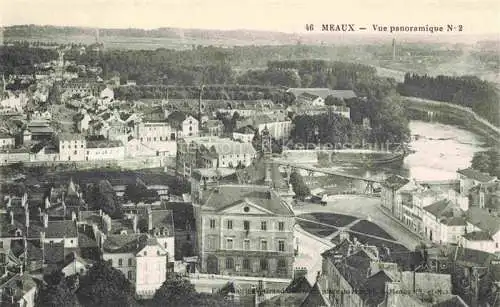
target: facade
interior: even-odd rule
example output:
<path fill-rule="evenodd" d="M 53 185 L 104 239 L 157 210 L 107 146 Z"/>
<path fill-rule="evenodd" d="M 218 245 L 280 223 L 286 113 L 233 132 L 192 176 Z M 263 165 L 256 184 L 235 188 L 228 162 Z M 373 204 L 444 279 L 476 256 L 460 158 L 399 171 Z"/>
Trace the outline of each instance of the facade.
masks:
<path fill-rule="evenodd" d="M 260 132 L 261 134 L 264 129 L 268 130 L 271 137 L 275 139 L 288 139 L 290 135 L 292 127 L 292 121 L 285 116 L 281 115 L 272 116 L 266 115 L 262 115 L 253 117 L 252 126 Z"/>
<path fill-rule="evenodd" d="M 85 160 L 86 141 L 83 135 L 77 134 L 63 134 L 58 136 L 59 144 L 59 156 L 60 161 L 81 161 Z"/>
<path fill-rule="evenodd" d="M 125 157 L 125 147 L 121 141 L 103 140 L 90 141 L 90 140 L 86 143 L 85 157 L 85 161 L 91 161 L 114 160 L 123 160 Z"/>
<path fill-rule="evenodd" d="M 197 223 L 197 251 L 199 258 L 199 268 L 202 273 L 231 275 L 289 278 L 292 276 L 294 257 L 294 216 L 292 211 L 276 192 L 265 186 L 226 185 L 207 191 L 202 189 L 198 191 L 199 195 L 194 201 L 195 219 Z"/>
<path fill-rule="evenodd" d="M 425 236 L 431 241 L 441 244 L 457 244 L 461 241 L 461 237 L 466 234 L 467 224 L 465 213 L 460 209 L 459 205 L 447 199 L 443 199 L 428 206 L 424 207 L 423 223 Z"/>
<path fill-rule="evenodd" d="M 483 251 L 488 253 L 495 254 L 498 250 L 495 242 L 488 232 L 484 231 L 472 231 L 474 232 L 469 232 L 462 236 L 460 243 L 460 245 L 466 248 L 470 249 Z"/>
<path fill-rule="evenodd" d="M 192 116 L 187 116 L 185 120 L 183 121 L 181 125 L 181 129 L 179 132 L 180 136 L 185 137 L 187 137 L 198 136 L 199 132 L 199 123 L 197 119 L 196 119 Z"/>
<path fill-rule="evenodd" d="M 308 93 L 309 92 L 304 92 L 297 97 L 297 101 L 302 104 L 306 104 L 312 106 L 324 106 L 324 98 L 321 97 L 317 95 Z"/>
<path fill-rule="evenodd" d="M 177 147 L 177 171 L 185 176 L 190 176 L 192 169 L 199 168 L 216 168 L 220 167 L 225 168 L 235 168 L 239 165 L 244 166 L 249 166 L 257 154 L 251 143 L 242 143 L 225 138 L 215 137 L 193 137 L 178 140 Z"/>
<path fill-rule="evenodd" d="M 176 140 L 176 131 L 171 127 L 169 123 L 165 122 L 142 122 L 136 126 L 136 138 L 140 140 L 144 144 L 148 145 L 152 145 L 163 142 L 174 141 Z"/>
<path fill-rule="evenodd" d="M 469 194 L 471 188 L 480 184 L 491 183 L 497 180 L 497 178 L 480 172 L 471 168 L 459 170 L 457 172 L 457 177 L 460 182 L 460 193 L 467 195 Z"/>
<path fill-rule="evenodd" d="M 232 136 L 234 140 L 239 140 L 243 142 L 250 143 L 251 143 L 255 136 L 255 129 L 252 128 L 248 126 L 244 127 L 242 127 L 234 132 Z"/>
<path fill-rule="evenodd" d="M 222 135 L 224 131 L 224 127 L 223 123 L 219 120 L 208 120 L 203 124 L 203 128 L 206 133 L 210 136 L 222 136 Z"/>
<path fill-rule="evenodd" d="M 400 220 L 404 221 L 404 216 L 412 216 L 413 212 L 403 210 L 403 206 L 408 208 L 413 201 L 410 197 L 410 192 L 418 188 L 418 184 L 414 181 L 401 177 L 402 176 L 393 175 L 388 178 L 382 183 L 381 198 L 381 202 L 383 207 L 391 212 L 391 214 Z"/>
<path fill-rule="evenodd" d="M 3 150 L 10 149 L 15 147 L 15 139 L 13 136 L 5 134 L 0 134 L 0 149 Z"/>

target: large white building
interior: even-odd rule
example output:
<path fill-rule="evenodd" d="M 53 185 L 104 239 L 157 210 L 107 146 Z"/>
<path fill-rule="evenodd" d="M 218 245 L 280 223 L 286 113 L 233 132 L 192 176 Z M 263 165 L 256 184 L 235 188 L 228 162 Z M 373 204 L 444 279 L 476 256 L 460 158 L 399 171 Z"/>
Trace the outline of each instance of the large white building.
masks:
<path fill-rule="evenodd" d="M 81 161 L 85 160 L 86 141 L 83 135 L 77 134 L 62 134 L 58 136 L 59 142 L 59 152 L 60 158 L 59 156 L 60 161 Z"/>
<path fill-rule="evenodd" d="M 92 141 L 88 140 L 86 146 L 85 157 L 85 161 L 91 161 L 114 160 L 123 160 L 125 157 L 125 147 L 121 141 L 105 140 L 98 140 Z"/>

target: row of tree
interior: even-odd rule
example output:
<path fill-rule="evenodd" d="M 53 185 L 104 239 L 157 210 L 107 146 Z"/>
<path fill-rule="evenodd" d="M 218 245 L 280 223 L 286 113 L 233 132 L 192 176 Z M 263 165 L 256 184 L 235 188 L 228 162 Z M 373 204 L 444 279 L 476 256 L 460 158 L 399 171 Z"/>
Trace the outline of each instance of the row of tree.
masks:
<path fill-rule="evenodd" d="M 482 80 L 474 76 L 462 76 L 458 77 L 444 76 L 433 77 L 425 75 L 421 75 L 406 73 L 404 81 L 399 87 L 399 91 L 402 95 L 419 97 L 434 100 L 453 103 L 461 106 L 468 107 L 497 126 L 500 126 L 500 109 L 498 103 L 500 97 L 494 84 Z"/>
<path fill-rule="evenodd" d="M 41 288 L 37 299 L 36 306 L 42 307 L 65 307 L 92 306 L 125 307 L 145 306 L 152 307 L 169 306 L 173 307 L 196 306 L 215 306 L 220 307 L 239 306 L 234 302 L 227 301 L 222 293 L 214 294 L 198 293 L 188 279 L 182 277 L 176 274 L 169 275 L 164 283 L 155 293 L 153 299 L 139 303 L 134 298 L 134 290 L 132 285 L 122 273 L 106 262 L 98 261 L 89 269 L 86 275 L 80 277 L 74 276 L 67 278 L 59 271 L 45 276 L 46 285 Z"/>

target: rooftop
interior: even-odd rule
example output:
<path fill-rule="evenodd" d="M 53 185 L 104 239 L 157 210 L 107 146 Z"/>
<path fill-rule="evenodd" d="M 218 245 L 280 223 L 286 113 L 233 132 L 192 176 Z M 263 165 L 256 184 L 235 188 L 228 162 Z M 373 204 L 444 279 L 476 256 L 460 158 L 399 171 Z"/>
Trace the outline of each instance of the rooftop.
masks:
<path fill-rule="evenodd" d="M 482 230 L 487 232 L 491 235 L 495 235 L 500 229 L 500 217 L 492 216 L 487 210 L 477 207 L 470 207 L 466 214 L 468 221 Z"/>
<path fill-rule="evenodd" d="M 496 177 L 481 172 L 472 168 L 468 168 L 464 169 L 461 169 L 456 172 L 470 179 L 485 183 L 488 182 L 492 181 L 496 179 Z"/>
<path fill-rule="evenodd" d="M 270 190 L 268 186 L 242 185 L 224 185 L 204 194 L 203 205 L 203 209 L 212 209 L 217 212 L 241 203 L 247 203 L 254 204 L 277 215 L 286 216 L 293 216 L 293 212 L 288 206 L 274 190 Z"/>
<path fill-rule="evenodd" d="M 122 141 L 118 140 L 95 140 L 91 141 L 87 141 L 87 148 L 107 148 L 122 147 L 123 145 Z"/>
<path fill-rule="evenodd" d="M 334 90 L 327 88 L 290 88 L 286 91 L 294 94 L 296 98 L 297 97 L 304 93 L 306 93 L 310 95 L 315 95 L 320 97 L 324 99 L 329 96 L 333 96 L 333 97 L 345 99 L 349 99 L 357 97 L 357 95 L 351 90 Z"/>
<path fill-rule="evenodd" d="M 406 178 L 397 175 L 393 175 L 389 177 L 381 184 L 384 185 L 386 187 L 397 190 L 404 186 L 405 185 L 410 182 L 410 180 Z"/>

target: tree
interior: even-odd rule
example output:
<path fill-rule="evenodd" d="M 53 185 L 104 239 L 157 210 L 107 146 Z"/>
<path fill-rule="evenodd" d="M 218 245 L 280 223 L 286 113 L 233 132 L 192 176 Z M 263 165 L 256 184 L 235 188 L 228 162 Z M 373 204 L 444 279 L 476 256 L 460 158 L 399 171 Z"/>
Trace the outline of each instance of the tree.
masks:
<path fill-rule="evenodd" d="M 325 105 L 332 106 L 332 105 L 339 106 L 345 106 L 345 104 L 344 100 L 341 99 L 333 96 L 331 95 L 330 95 L 325 98 Z"/>
<path fill-rule="evenodd" d="M 86 306 L 111 306 L 122 307 L 131 305 L 133 301 L 132 297 L 133 293 L 131 285 L 124 275 L 119 271 L 106 262 L 101 261 L 94 264 L 89 270 L 86 276 L 82 278 L 79 289 L 77 293 L 80 302 Z"/>
<path fill-rule="evenodd" d="M 295 194 L 297 199 L 303 200 L 308 196 L 310 195 L 310 191 L 308 187 L 305 183 L 302 177 L 297 171 L 293 171 L 290 176 L 290 182 L 292 185 L 293 190 Z"/>
<path fill-rule="evenodd" d="M 489 172 L 490 168 L 490 157 L 487 152 L 481 151 L 483 152 L 476 152 L 473 156 L 471 163 L 471 167 L 479 171 L 484 172 Z"/>
<path fill-rule="evenodd" d="M 217 294 L 197 293 L 193 284 L 191 284 L 189 280 L 177 274 L 171 274 L 156 292 L 151 302 L 152 307 L 160 306 L 175 307 L 195 307 L 199 306 L 206 307 L 216 306 L 223 307 L 235 306 L 236 305 L 225 300 L 224 296 Z"/>
<path fill-rule="evenodd" d="M 77 302 L 75 294 L 71 290 L 68 283 L 61 271 L 55 271 L 54 273 L 49 275 L 45 276 L 45 278 L 47 285 L 42 287 L 37 298 L 36 305 L 42 307 L 48 306 L 49 307 L 75 307 L 80 305 Z"/>

